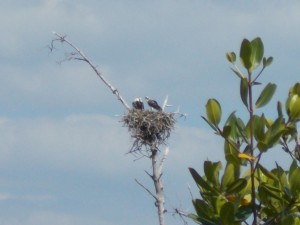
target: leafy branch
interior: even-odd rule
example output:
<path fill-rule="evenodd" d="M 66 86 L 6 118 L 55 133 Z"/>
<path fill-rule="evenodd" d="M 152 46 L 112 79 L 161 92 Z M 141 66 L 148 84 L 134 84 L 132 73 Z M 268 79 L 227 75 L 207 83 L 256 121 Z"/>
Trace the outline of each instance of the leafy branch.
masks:
<path fill-rule="evenodd" d="M 199 188 L 202 199 L 192 199 L 197 214 L 188 214 L 195 222 L 205 225 L 233 225 L 250 224 L 249 221 L 252 217 L 252 225 L 273 224 L 273 225 L 300 224 L 300 179 L 295 177 L 300 175 L 300 167 L 296 161 L 300 162 L 300 150 L 296 123 L 300 121 L 300 83 L 296 83 L 289 91 L 285 106 L 287 118 L 283 115 L 282 104 L 278 102 L 277 107 L 278 117 L 273 120 L 264 114 L 256 115 L 255 110 L 268 104 L 275 93 L 276 85 L 269 82 L 262 90 L 255 103 L 253 97 L 254 87 L 260 84 L 258 81 L 266 67 L 272 63 L 273 57 L 264 58 L 264 45 L 259 37 L 251 41 L 244 39 L 241 44 L 239 57 L 241 66 L 246 70 L 246 76 L 236 64 L 236 55 L 233 51 L 226 54 L 227 59 L 233 66 L 232 70 L 240 80 L 240 96 L 242 103 L 249 113 L 249 121 L 243 122 L 234 112 L 229 115 L 222 129 L 221 124 L 222 111 L 220 103 L 215 99 L 208 99 L 206 106 L 206 117 L 202 117 L 216 133 L 224 139 L 224 149 L 226 165 L 223 175 L 219 177 L 222 166 L 220 162 L 204 161 L 204 176 L 199 175 L 194 169 L 190 168 L 190 172 Z M 266 169 L 260 162 L 263 155 L 278 145 L 290 155 L 292 162 L 289 170 L 285 171 L 276 163 L 276 167 L 271 170 Z M 262 63 L 262 67 L 255 77 L 254 72 Z M 290 150 L 290 145 L 294 141 L 294 150 Z M 241 167 L 247 171 L 241 176 Z"/>

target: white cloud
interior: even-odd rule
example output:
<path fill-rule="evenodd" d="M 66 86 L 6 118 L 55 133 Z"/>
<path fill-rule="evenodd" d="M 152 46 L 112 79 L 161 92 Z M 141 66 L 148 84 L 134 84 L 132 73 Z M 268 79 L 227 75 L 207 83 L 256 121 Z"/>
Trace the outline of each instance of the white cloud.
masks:
<path fill-rule="evenodd" d="M 242 38 L 246 37 L 251 38 L 257 35 L 265 36 L 267 54 L 272 54 L 277 65 L 277 56 L 273 54 L 276 50 L 285 54 L 286 49 L 293 49 L 298 52 L 294 43 L 285 41 L 298 39 L 299 35 L 296 28 L 300 26 L 297 12 L 300 6 L 295 0 L 292 4 L 259 3 L 259 9 L 254 10 L 241 4 L 232 7 L 228 4 L 223 4 L 204 1 L 194 1 L 187 3 L 166 1 L 149 3 L 144 1 L 135 4 L 131 3 L 103 1 L 98 5 L 96 1 L 78 2 L 48 1 L 33 1 L 29 4 L 20 4 L 13 1 L 9 4 L 4 4 L 0 18 L 5 29 L 0 45 L 6 64 L 1 66 L 0 72 L 3 77 L 0 102 L 13 108 L 13 104 L 19 106 L 18 112 L 28 106 L 39 112 L 39 108 L 49 112 L 66 110 L 71 106 L 75 109 L 89 107 L 95 111 L 95 105 L 110 102 L 114 97 L 89 68 L 81 62 L 67 63 L 60 68 L 53 63 L 66 51 L 62 48 L 48 57 L 48 51 L 45 47 L 53 37 L 51 33 L 53 30 L 67 34 L 74 43 L 90 56 L 113 84 L 130 100 L 137 96 L 154 95 L 155 98 L 162 98 L 169 93 L 171 98 L 182 104 L 188 98 L 194 101 L 208 95 L 217 95 L 230 101 L 232 90 L 230 81 L 236 81 L 228 68 L 224 55 L 226 51 L 237 49 Z M 285 65 L 273 71 L 281 83 L 289 82 L 279 75 L 285 71 Z M 9 25 L 4 18 L 11 18 Z M 224 86 L 219 89 L 220 81 Z M 275 47 L 269 46 L 268 41 Z"/>
<path fill-rule="evenodd" d="M 100 115 L 75 115 L 60 119 L 39 118 L 37 119 L 3 119 L 0 127 L 1 131 L 1 136 L 4 140 L 1 147 L 1 166 L 4 167 L 10 164 L 19 165 L 27 165 L 31 164 L 53 166 L 63 168 L 74 168 L 78 167 L 84 170 L 89 169 L 111 173 L 119 172 L 123 171 L 128 159 L 123 155 L 130 148 L 129 137 L 126 133 L 126 129 L 117 121 L 121 118 L 113 118 Z"/>
<path fill-rule="evenodd" d="M 101 171 L 108 173 L 125 173 L 124 169 L 129 169 L 131 163 L 132 157 L 123 155 L 131 148 L 131 140 L 126 128 L 119 122 L 121 118 L 117 117 L 113 118 L 98 114 L 99 115 L 71 115 L 61 119 L 49 118 L 26 118 L 22 119 L 2 118 L 0 125 L 0 134 L 4 141 L 1 142 L 0 150 L 1 154 L 1 166 L 4 167 L 10 164 L 21 165 L 35 164 L 39 165 L 54 166 L 60 168 L 74 168 Z M 170 156 L 175 165 L 179 162 L 184 160 L 185 165 L 196 163 L 207 158 L 216 159 L 216 151 L 220 151 L 218 148 L 218 143 L 213 140 L 213 135 L 204 130 L 196 128 L 188 128 L 180 127 L 175 130 L 170 142 L 171 150 Z"/>

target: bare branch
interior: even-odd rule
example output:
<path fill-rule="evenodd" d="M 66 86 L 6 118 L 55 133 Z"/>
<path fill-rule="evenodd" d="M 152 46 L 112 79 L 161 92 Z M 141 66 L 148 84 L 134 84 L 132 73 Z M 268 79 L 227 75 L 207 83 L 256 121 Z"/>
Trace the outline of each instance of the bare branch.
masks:
<path fill-rule="evenodd" d="M 72 52 L 62 61 L 73 60 L 78 60 L 83 61 L 89 64 L 89 65 L 94 71 L 97 75 L 102 81 L 112 92 L 128 111 L 130 108 L 128 104 L 115 87 L 107 81 L 101 73 L 91 61 L 87 58 L 83 52 L 69 41 L 66 37 L 66 35 L 61 35 L 55 32 L 52 33 L 58 38 L 53 39 L 48 47 L 49 48 L 51 52 L 55 49 L 55 42 L 58 42 L 65 43 L 71 47 L 76 52 Z"/>
<path fill-rule="evenodd" d="M 157 197 L 147 188 L 136 179 L 135 180 L 137 184 L 138 184 L 144 189 L 157 201 Z"/>
<path fill-rule="evenodd" d="M 185 219 L 185 217 L 188 217 L 187 213 L 186 213 L 181 210 L 177 208 L 176 209 L 175 207 L 174 212 L 173 214 L 177 214 L 181 219 L 184 225 L 188 225 L 188 223 Z"/>
<path fill-rule="evenodd" d="M 168 100 L 168 94 L 165 98 L 165 99 L 162 106 L 162 110 L 164 111 L 166 106 L 167 106 Z"/>
<path fill-rule="evenodd" d="M 169 152 L 169 148 L 167 146 L 164 153 L 164 154 L 161 160 L 160 159 L 160 164 L 158 168 L 159 173 L 162 174 L 163 164 L 166 159 L 167 156 Z"/>
<path fill-rule="evenodd" d="M 152 151 L 152 157 L 151 155 L 152 162 L 153 176 L 153 180 L 155 188 L 156 194 L 156 205 L 158 209 L 159 223 L 161 225 L 165 225 L 164 216 L 164 214 L 166 211 L 164 207 L 165 199 L 164 201 L 164 196 L 163 185 L 161 179 L 161 175 L 163 174 L 159 171 L 159 167 L 160 167 L 157 163 L 158 156 L 158 152 L 156 148 L 153 148 Z"/>
<path fill-rule="evenodd" d="M 153 180 L 153 175 L 152 175 L 147 171 L 145 169 L 145 173 Z"/>

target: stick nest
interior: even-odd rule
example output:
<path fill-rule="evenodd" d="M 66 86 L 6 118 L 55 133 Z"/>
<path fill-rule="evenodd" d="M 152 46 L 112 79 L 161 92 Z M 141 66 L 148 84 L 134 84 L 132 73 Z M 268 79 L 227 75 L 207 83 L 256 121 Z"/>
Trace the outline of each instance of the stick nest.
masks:
<path fill-rule="evenodd" d="M 175 114 L 173 113 L 160 112 L 144 110 L 130 110 L 127 114 L 123 116 L 122 122 L 123 122 L 125 127 L 128 127 L 128 129 L 131 134 L 131 136 L 134 140 L 133 146 L 129 152 L 131 153 L 136 152 L 142 151 L 143 147 L 147 150 L 156 149 L 159 144 L 165 144 L 170 135 L 171 131 L 174 127 L 176 121 L 174 117 Z"/>

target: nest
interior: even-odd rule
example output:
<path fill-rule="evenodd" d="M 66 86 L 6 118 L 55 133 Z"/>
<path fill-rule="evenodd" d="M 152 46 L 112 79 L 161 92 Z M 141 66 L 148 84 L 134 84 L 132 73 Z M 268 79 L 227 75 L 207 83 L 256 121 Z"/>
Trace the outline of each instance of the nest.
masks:
<path fill-rule="evenodd" d="M 134 140 L 133 145 L 130 151 L 130 153 L 143 151 L 141 150 L 145 149 L 147 151 L 155 149 L 161 144 L 165 144 L 170 135 L 172 129 L 174 129 L 175 122 L 174 113 L 158 112 L 154 111 L 142 110 L 136 110 L 134 109 L 129 111 L 125 116 L 124 114 L 122 121 L 125 127 L 128 127 L 128 129 L 131 134 L 131 136 Z"/>

